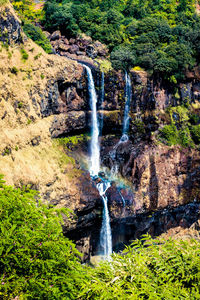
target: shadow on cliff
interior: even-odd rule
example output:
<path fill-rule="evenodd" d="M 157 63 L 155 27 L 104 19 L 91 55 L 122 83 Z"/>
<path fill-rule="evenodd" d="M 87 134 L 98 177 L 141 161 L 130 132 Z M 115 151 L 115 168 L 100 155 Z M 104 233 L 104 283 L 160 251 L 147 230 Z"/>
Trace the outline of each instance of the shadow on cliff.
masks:
<path fill-rule="evenodd" d="M 149 188 L 150 206 L 150 210 L 153 210 L 157 208 L 158 206 L 158 180 L 156 170 L 155 158 L 154 155 L 150 155 L 149 157 L 150 165 L 150 177 Z"/>

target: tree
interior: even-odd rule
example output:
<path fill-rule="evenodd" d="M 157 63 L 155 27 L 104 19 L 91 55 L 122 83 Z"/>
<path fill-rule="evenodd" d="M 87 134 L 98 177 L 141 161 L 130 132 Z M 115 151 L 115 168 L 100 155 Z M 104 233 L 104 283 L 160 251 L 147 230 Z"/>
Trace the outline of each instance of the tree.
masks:
<path fill-rule="evenodd" d="M 117 69 L 121 69 L 127 71 L 132 67 L 134 66 L 135 60 L 135 55 L 133 51 L 129 47 L 123 46 L 121 46 L 117 48 L 111 53 L 111 60 L 113 67 Z"/>

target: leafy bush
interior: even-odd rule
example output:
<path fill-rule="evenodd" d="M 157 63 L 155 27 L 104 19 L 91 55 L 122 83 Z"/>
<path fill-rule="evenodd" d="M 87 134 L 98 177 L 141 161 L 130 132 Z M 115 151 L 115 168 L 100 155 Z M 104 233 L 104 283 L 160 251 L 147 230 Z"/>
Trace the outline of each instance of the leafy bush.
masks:
<path fill-rule="evenodd" d="M 167 143 L 169 145 L 174 145 L 178 143 L 178 132 L 175 125 L 173 124 L 171 125 L 167 125 L 162 128 L 159 132 L 161 139 L 164 139 Z"/>
<path fill-rule="evenodd" d="M 192 137 L 195 143 L 196 144 L 200 144 L 200 125 L 198 125 L 194 126 L 196 125 L 190 127 L 192 128 L 190 129 Z"/>
<path fill-rule="evenodd" d="M 20 0 L 22 1 L 17 0 L 13 0 L 12 3 L 15 9 L 18 13 L 21 19 L 21 20 L 25 21 L 34 22 L 38 22 L 42 21 L 44 13 L 43 14 L 42 8 L 35 8 L 35 4 L 34 0 Z"/>
<path fill-rule="evenodd" d="M 189 128 L 187 127 L 182 127 L 179 131 L 179 138 L 180 142 L 179 143 L 184 147 L 192 146 L 192 148 L 194 144 L 191 137 Z"/>
<path fill-rule="evenodd" d="M 40 46 L 48 53 L 52 53 L 52 49 L 51 45 L 49 41 L 45 35 L 42 31 L 41 28 L 37 27 L 31 23 L 25 22 L 23 27 L 24 31 L 29 38 L 30 38 Z"/>
<path fill-rule="evenodd" d="M 115 299 L 153 299 L 157 300 L 164 299 L 199 299 L 200 295 L 200 288 L 199 284 L 200 278 L 200 269 L 199 242 L 195 241 L 177 241 L 173 240 L 165 241 L 156 241 L 145 237 L 146 240 L 143 245 L 142 241 L 136 241 L 121 254 L 114 255 L 112 261 L 103 263 L 95 269 L 89 269 L 87 274 L 88 280 L 81 283 L 82 288 L 82 292 L 80 293 L 81 299 L 104 299 L 108 300 Z"/>
<path fill-rule="evenodd" d="M 0 220 L 1 224 L 0 235 L 0 294 L 3 298 L 12 299 L 21 296 L 25 299 L 63 299 L 61 298 L 75 299 L 74 294 L 76 289 L 74 278 L 80 266 L 77 256 L 79 254 L 75 248 L 74 244 L 63 236 L 61 223 L 62 219 L 60 214 L 58 215 L 54 209 L 41 204 L 37 192 L 26 189 L 15 189 L 9 186 L 3 184 L 2 176 L 0 176 Z"/>
<path fill-rule="evenodd" d="M 25 61 L 27 60 L 29 56 L 25 49 L 23 48 L 20 50 L 21 54 L 22 60 Z"/>
<path fill-rule="evenodd" d="M 19 71 L 17 67 L 13 66 L 11 69 L 11 73 L 15 74 L 16 75 L 17 75 Z"/>

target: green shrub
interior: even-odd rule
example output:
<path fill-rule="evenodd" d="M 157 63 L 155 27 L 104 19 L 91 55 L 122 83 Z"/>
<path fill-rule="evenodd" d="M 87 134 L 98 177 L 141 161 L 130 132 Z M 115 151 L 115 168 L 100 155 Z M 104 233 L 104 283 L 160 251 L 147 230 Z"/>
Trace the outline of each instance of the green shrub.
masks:
<path fill-rule="evenodd" d="M 18 102 L 17 104 L 17 108 L 21 109 L 21 107 L 22 109 L 24 105 L 23 102 Z"/>
<path fill-rule="evenodd" d="M 62 214 L 69 214 L 66 210 L 59 211 L 49 206 L 43 205 L 40 201 L 37 192 L 25 187 L 21 189 L 6 186 L 2 176 L 0 174 L 0 220 L 1 224 L 0 233 L 0 294 L 2 299 L 12 299 L 16 298 L 23 299 L 110 299 L 153 299 L 157 300 L 164 299 L 200 299 L 200 270 L 199 241 L 152 240 L 149 236 L 145 236 L 141 241 L 136 241 L 126 248 L 122 254 L 114 254 L 112 260 L 103 262 L 96 268 L 81 264 L 78 258 L 79 254 L 73 243 L 63 236 L 62 229 Z"/>
<path fill-rule="evenodd" d="M 15 67 L 15 66 L 11 68 L 11 73 L 15 74 L 16 75 L 17 75 L 19 71 L 17 67 Z"/>
<path fill-rule="evenodd" d="M 200 125 L 193 125 L 195 126 L 191 126 L 190 130 L 192 137 L 193 141 L 194 139 L 195 144 L 200 144 Z"/>
<path fill-rule="evenodd" d="M 200 117 L 196 114 L 190 114 L 189 118 L 189 122 L 193 125 L 197 125 L 200 121 Z"/>
<path fill-rule="evenodd" d="M 157 241 L 145 236 L 146 242 L 136 241 L 121 254 L 114 255 L 112 262 L 105 262 L 95 269 L 88 269 L 87 275 L 88 279 L 81 283 L 80 299 L 89 299 L 93 300 L 98 299 L 104 299 L 109 300 L 114 299 L 119 300 L 124 299 L 133 299 L 137 300 L 144 299 L 152 299 L 156 300 L 165 299 L 200 299 L 200 260 L 199 249 L 200 243 L 197 241 L 177 241 L 173 240 L 165 241 Z"/>
<path fill-rule="evenodd" d="M 25 61 L 27 60 L 29 56 L 25 49 L 23 48 L 20 50 L 21 54 L 22 60 Z"/>
<path fill-rule="evenodd" d="M 191 137 L 189 128 L 188 127 L 184 127 L 180 129 L 179 132 L 179 142 L 183 147 L 194 146 L 194 144 Z"/>
<path fill-rule="evenodd" d="M 36 27 L 34 24 L 27 22 L 25 22 L 23 28 L 24 31 L 28 37 L 32 39 L 35 43 L 42 47 L 47 53 L 52 53 L 52 49 L 51 45 L 49 41 L 45 35 L 42 31 L 40 27 Z"/>
<path fill-rule="evenodd" d="M 166 141 L 168 145 L 174 145 L 178 143 L 178 132 L 175 125 L 173 124 L 169 125 L 167 125 L 162 128 L 159 132 L 159 134 L 161 138 L 162 139 Z"/>
<path fill-rule="evenodd" d="M 79 254 L 73 243 L 63 236 L 61 222 L 62 222 L 61 211 L 60 213 L 54 209 L 41 204 L 36 191 L 32 191 L 26 188 L 21 189 L 17 189 L 3 184 L 2 176 L 0 176 L 0 220 L 1 224 L 0 237 L 0 294 L 3 299 L 13 299 L 17 297 L 25 299 L 77 299 L 74 295 L 77 291 L 75 284 L 75 277 L 79 278 L 79 268 L 81 268 L 77 256 Z"/>
<path fill-rule="evenodd" d="M 34 60 L 36 60 L 40 58 L 42 54 L 43 53 L 41 53 L 37 54 L 35 57 L 34 55 Z"/>

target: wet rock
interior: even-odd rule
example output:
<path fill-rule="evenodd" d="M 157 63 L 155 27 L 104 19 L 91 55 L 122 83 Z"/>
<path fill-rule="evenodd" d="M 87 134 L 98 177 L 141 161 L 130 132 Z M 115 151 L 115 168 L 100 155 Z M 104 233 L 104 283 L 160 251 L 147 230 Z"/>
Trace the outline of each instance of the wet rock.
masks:
<path fill-rule="evenodd" d="M 93 45 L 88 45 L 86 50 L 86 54 L 91 58 L 93 59 L 96 58 L 98 53 Z"/>

